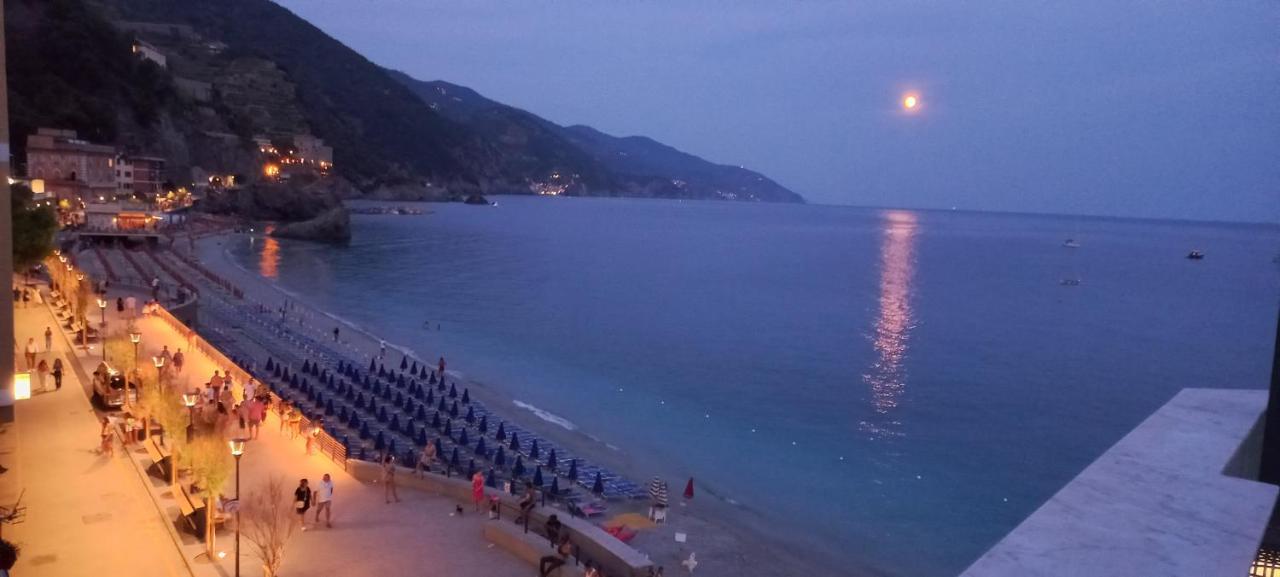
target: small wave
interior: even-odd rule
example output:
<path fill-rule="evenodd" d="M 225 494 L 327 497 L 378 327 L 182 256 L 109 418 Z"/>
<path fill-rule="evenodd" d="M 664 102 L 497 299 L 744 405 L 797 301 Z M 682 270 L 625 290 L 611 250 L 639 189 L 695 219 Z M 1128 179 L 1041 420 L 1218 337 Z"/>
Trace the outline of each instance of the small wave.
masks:
<path fill-rule="evenodd" d="M 567 430 L 573 431 L 577 429 L 577 426 L 567 419 L 541 409 L 537 407 L 523 402 L 519 400 L 513 400 L 513 404 L 520 408 L 530 411 L 542 420 L 555 424 Z"/>

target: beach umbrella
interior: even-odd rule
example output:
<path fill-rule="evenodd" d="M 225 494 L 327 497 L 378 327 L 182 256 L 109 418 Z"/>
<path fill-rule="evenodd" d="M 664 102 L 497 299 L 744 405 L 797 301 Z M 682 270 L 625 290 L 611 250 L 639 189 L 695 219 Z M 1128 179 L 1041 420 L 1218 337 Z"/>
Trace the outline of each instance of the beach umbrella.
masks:
<path fill-rule="evenodd" d="M 685 499 L 692 499 L 694 496 L 694 481 L 691 476 L 688 481 L 683 495 Z"/>
<path fill-rule="evenodd" d="M 505 424 L 504 422 L 500 422 L 499 426 L 495 434 L 495 439 L 498 441 L 503 441 L 506 439 Z"/>
<path fill-rule="evenodd" d="M 473 408 L 469 407 L 468 406 L 468 410 L 465 416 L 465 421 L 468 423 L 473 423 L 475 419 L 474 412 Z"/>
<path fill-rule="evenodd" d="M 475 451 L 479 456 L 483 457 L 487 457 L 487 448 L 485 439 L 483 436 L 479 436 L 476 444 Z"/>
<path fill-rule="evenodd" d="M 437 404 L 437 410 L 443 412 L 447 410 L 446 402 L 444 397 L 442 396 L 439 400 Z"/>
<path fill-rule="evenodd" d="M 332 399 L 329 399 L 325 407 L 325 413 L 330 416 L 334 415 L 336 411 L 335 406 Z"/>
<path fill-rule="evenodd" d="M 376 436 L 375 439 L 374 449 L 377 451 L 382 451 L 385 447 L 385 440 L 383 432 L 379 431 Z"/>
<path fill-rule="evenodd" d="M 493 459 L 494 464 L 498 467 L 504 467 L 506 459 L 505 454 L 503 447 L 499 446 L 495 452 Z"/>
<path fill-rule="evenodd" d="M 430 376 L 425 377 L 428 381 L 428 385 L 435 385 L 437 382 L 437 380 L 433 370 L 429 375 Z M 425 366 L 422 371 L 424 372 L 426 371 Z"/>
<path fill-rule="evenodd" d="M 360 429 L 361 420 L 355 411 L 350 411 L 348 418 L 348 424 L 349 428 L 359 431 Z"/>
<path fill-rule="evenodd" d="M 469 445 L 469 440 L 466 428 L 462 426 L 461 430 L 460 435 L 458 442 L 463 445 Z"/>
<path fill-rule="evenodd" d="M 559 494 L 560 490 L 558 482 L 558 477 L 553 477 L 551 483 L 550 492 L 553 497 Z"/>
<path fill-rule="evenodd" d="M 442 428 L 442 423 L 438 412 L 432 414 L 433 416 L 431 426 L 438 430 Z"/>
<path fill-rule="evenodd" d="M 459 416 L 459 410 L 457 401 L 454 401 L 451 405 L 449 411 L 451 417 L 456 418 Z"/>
<path fill-rule="evenodd" d="M 517 433 L 513 431 L 510 436 L 511 438 L 510 444 L 509 446 L 512 451 L 518 452 L 520 447 Z"/>
<path fill-rule="evenodd" d="M 467 477 L 469 478 L 473 476 L 477 470 L 474 458 L 469 459 L 467 472 Z"/>
<path fill-rule="evenodd" d="M 513 467 L 513 477 L 522 477 L 525 472 L 525 467 L 521 457 L 517 454 L 515 463 Z"/>
<path fill-rule="evenodd" d="M 397 376 L 396 383 L 397 387 L 403 388 L 407 384 L 403 374 Z"/>
<path fill-rule="evenodd" d="M 443 394 L 447 391 L 446 384 L 444 378 L 442 377 L 437 385 L 437 391 Z"/>
<path fill-rule="evenodd" d="M 400 429 L 400 425 L 398 415 L 392 415 L 390 421 L 389 428 L 394 431 L 398 431 Z"/>
<path fill-rule="evenodd" d="M 533 477 L 533 484 L 539 488 L 543 486 L 544 481 L 541 466 L 535 466 L 535 471 Z"/>
<path fill-rule="evenodd" d="M 400 365 L 400 370 L 403 371 L 407 369 L 408 367 L 407 357 L 402 357 L 402 361 Z"/>
<path fill-rule="evenodd" d="M 293 388 L 297 388 L 300 386 L 300 382 L 296 373 L 291 376 L 290 384 Z"/>
<path fill-rule="evenodd" d="M 458 394 L 456 387 L 456 383 L 450 385 L 449 390 L 449 398 L 457 398 Z"/>
<path fill-rule="evenodd" d="M 302 370 L 305 374 L 310 372 L 310 365 L 309 361 L 305 360 L 303 365 Z"/>
<path fill-rule="evenodd" d="M 604 486 L 603 482 L 602 475 L 599 471 L 597 471 L 592 488 L 592 491 L 594 494 L 601 495 L 604 493 Z"/>
<path fill-rule="evenodd" d="M 418 430 L 415 440 L 417 444 L 425 447 L 428 441 L 425 427 Z"/>
<path fill-rule="evenodd" d="M 549 452 L 548 458 L 546 464 L 549 470 L 554 471 L 557 469 L 558 463 L 556 449 L 552 448 Z"/>
<path fill-rule="evenodd" d="M 470 401 L 469 393 L 469 389 L 464 389 L 462 396 L 462 401 L 464 404 L 468 404 L 472 401 Z"/>
<path fill-rule="evenodd" d="M 428 388 L 425 401 L 428 405 L 433 404 L 435 400 L 434 397 L 433 392 L 429 389 Z"/>
<path fill-rule="evenodd" d="M 267 361 L 265 366 L 265 370 L 269 372 L 274 370 L 275 366 L 273 359 L 270 356 Z"/>
<path fill-rule="evenodd" d="M 346 366 L 345 361 L 339 360 L 337 367 L 337 371 L 341 373 L 345 373 L 345 368 Z"/>
<path fill-rule="evenodd" d="M 452 451 L 450 459 L 450 467 L 454 470 L 460 470 L 460 460 L 458 448 L 455 446 Z"/>
<path fill-rule="evenodd" d="M 444 424 L 443 435 L 447 437 L 452 437 L 452 427 L 451 420 L 446 420 Z"/>
<path fill-rule="evenodd" d="M 438 437 L 435 440 L 436 450 L 436 454 L 443 456 L 444 452 L 444 446 L 443 448 L 442 438 Z"/>
<path fill-rule="evenodd" d="M 479 424 L 478 429 L 481 434 L 486 434 L 488 429 L 487 417 L 487 416 L 482 416 Z"/>
<path fill-rule="evenodd" d="M 395 439 L 390 439 L 388 443 L 387 453 L 394 455 L 396 452 L 396 443 Z"/>
<path fill-rule="evenodd" d="M 274 378 L 279 379 L 281 378 L 281 368 L 279 365 L 275 365 L 270 371 Z"/>
<path fill-rule="evenodd" d="M 570 480 L 576 482 L 578 477 L 578 463 L 577 459 L 571 459 L 569 471 L 567 477 Z"/>
<path fill-rule="evenodd" d="M 370 373 L 374 373 L 377 369 L 376 359 L 371 358 L 368 371 Z"/>
<path fill-rule="evenodd" d="M 369 375 L 365 375 L 363 379 L 363 384 L 364 388 L 368 389 L 372 387 L 372 382 Z"/>
<path fill-rule="evenodd" d="M 668 503 L 668 486 L 666 482 L 657 477 L 653 477 L 648 484 L 648 493 L 652 502 L 659 505 L 666 506 Z"/>
<path fill-rule="evenodd" d="M 497 483 L 496 474 L 493 468 L 490 468 L 486 475 L 485 483 L 487 487 L 493 488 L 497 488 Z"/>
<path fill-rule="evenodd" d="M 377 415 L 378 421 L 384 423 L 387 421 L 388 415 L 385 405 L 380 407 L 378 407 Z"/>
<path fill-rule="evenodd" d="M 348 422 L 348 412 L 346 406 L 340 406 L 338 412 L 338 418 L 339 422 Z"/>
<path fill-rule="evenodd" d="M 529 454 L 530 459 L 535 461 L 539 458 L 540 454 L 538 443 L 538 441 L 536 438 L 532 440 L 530 449 Z"/>
<path fill-rule="evenodd" d="M 417 374 L 418 372 L 418 366 L 415 360 L 411 363 L 410 374 Z"/>
<path fill-rule="evenodd" d="M 425 411 L 423 405 L 417 403 L 416 409 L 414 414 L 415 420 L 426 421 Z"/>

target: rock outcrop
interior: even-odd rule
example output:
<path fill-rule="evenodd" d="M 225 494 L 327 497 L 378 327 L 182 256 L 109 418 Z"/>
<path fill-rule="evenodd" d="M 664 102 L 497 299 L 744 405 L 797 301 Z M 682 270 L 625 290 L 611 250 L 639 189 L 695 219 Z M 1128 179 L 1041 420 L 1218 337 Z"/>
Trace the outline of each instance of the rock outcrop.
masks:
<path fill-rule="evenodd" d="M 345 244 L 351 239 L 350 214 L 344 207 L 338 207 L 330 210 L 310 220 L 277 226 L 270 234 L 276 237 L 337 244 Z"/>

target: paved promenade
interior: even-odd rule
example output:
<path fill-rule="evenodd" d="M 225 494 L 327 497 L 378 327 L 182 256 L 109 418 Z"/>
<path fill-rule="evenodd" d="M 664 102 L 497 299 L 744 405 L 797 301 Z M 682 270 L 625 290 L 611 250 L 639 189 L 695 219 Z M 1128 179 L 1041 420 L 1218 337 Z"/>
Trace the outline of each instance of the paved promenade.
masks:
<path fill-rule="evenodd" d="M 22 504 L 27 508 L 23 522 L 3 527 L 4 537 L 22 547 L 14 574 L 47 577 L 81 577 L 87 575 L 123 575 L 169 577 L 189 574 L 153 502 L 132 465 L 118 451 L 114 458 L 98 455 L 99 428 L 79 373 L 70 369 L 69 345 L 45 305 L 33 304 L 15 311 L 16 334 L 20 349 L 33 336 L 43 351 L 45 326 L 54 327 L 53 352 L 39 355 L 51 364 L 56 355 L 68 364 L 62 390 L 53 392 L 53 378 L 48 379 L 49 392 L 33 394 L 33 398 L 18 402 L 15 422 L 0 429 L 0 464 L 9 469 L 0 476 L 0 504 L 10 506 L 25 489 Z M 17 355 L 18 369 L 26 369 L 21 354 Z"/>

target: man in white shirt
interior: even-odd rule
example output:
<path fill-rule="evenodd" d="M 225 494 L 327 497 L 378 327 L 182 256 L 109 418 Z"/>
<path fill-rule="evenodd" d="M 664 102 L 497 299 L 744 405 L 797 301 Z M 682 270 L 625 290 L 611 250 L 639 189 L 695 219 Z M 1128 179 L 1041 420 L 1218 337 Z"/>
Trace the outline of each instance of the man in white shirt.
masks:
<path fill-rule="evenodd" d="M 329 474 L 326 473 L 316 487 L 313 500 L 316 504 L 316 510 L 315 522 L 318 527 L 321 511 L 325 513 L 326 527 L 331 528 L 331 505 L 334 489 L 334 485 Z"/>
<path fill-rule="evenodd" d="M 243 387 L 243 397 L 242 401 L 249 401 L 255 397 L 257 384 L 255 379 L 251 378 Z"/>

